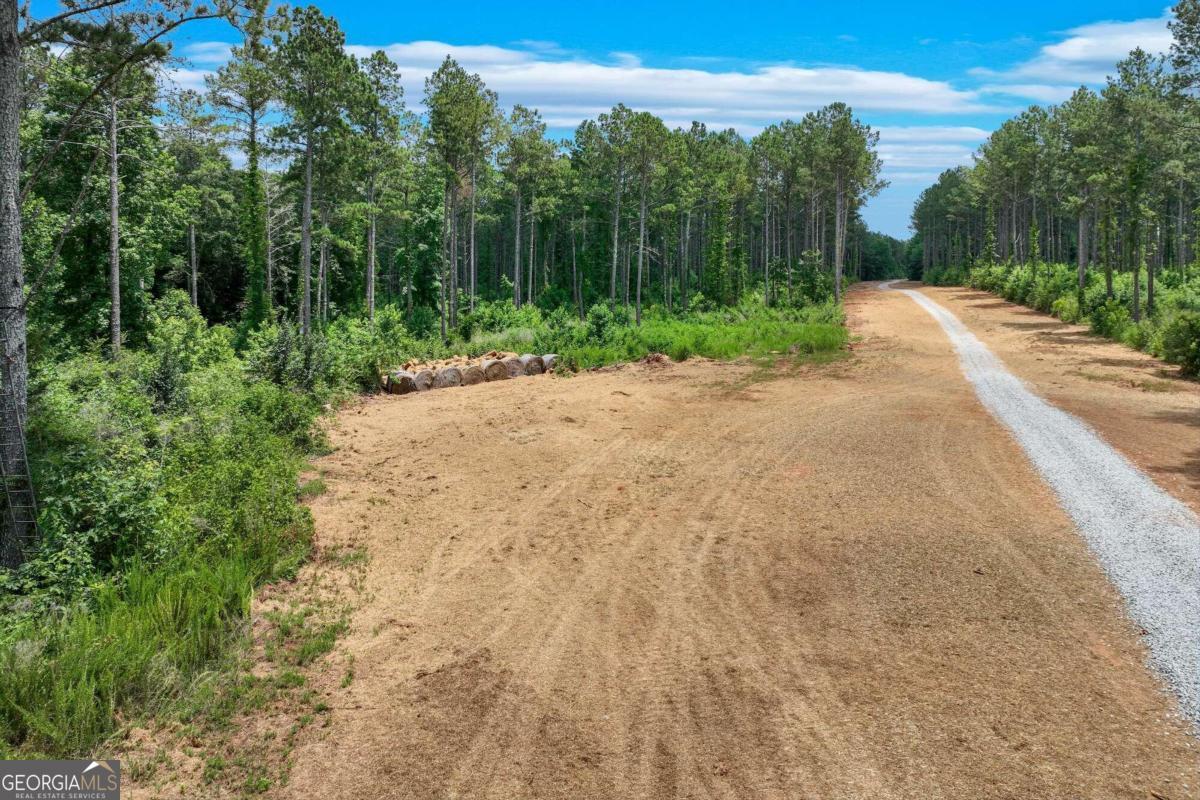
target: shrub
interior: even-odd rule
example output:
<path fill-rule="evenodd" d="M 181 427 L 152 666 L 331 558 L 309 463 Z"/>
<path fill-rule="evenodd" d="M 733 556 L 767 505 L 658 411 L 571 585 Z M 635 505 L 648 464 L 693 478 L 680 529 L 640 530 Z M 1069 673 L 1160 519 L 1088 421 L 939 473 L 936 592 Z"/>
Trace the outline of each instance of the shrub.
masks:
<path fill-rule="evenodd" d="M 358 391 L 372 391 L 378 388 L 381 372 L 410 358 L 419 348 L 406 329 L 401 311 L 392 306 L 385 306 L 377 309 L 374 321 L 359 317 L 341 317 L 330 325 L 325 335 L 327 339 L 328 371 L 323 377 L 329 387 L 339 389 L 352 389 Z"/>
<path fill-rule="evenodd" d="M 0 752 L 82 756 L 114 730 L 118 718 L 153 712 L 185 689 L 194 675 L 221 657 L 242 626 L 252 589 L 263 580 L 290 573 L 306 552 L 311 524 L 307 510 L 295 502 L 303 449 L 318 442 L 313 424 L 321 402 L 297 384 L 318 385 L 328 373 L 285 324 L 261 333 L 253 345 L 254 370 L 233 355 L 229 330 L 205 326 L 191 306 L 170 295 L 154 307 L 145 351 L 130 350 L 114 364 L 87 353 L 33 372 L 29 427 L 29 453 L 40 502 L 41 541 L 17 571 L 0 572 L 0 663 L 7 671 L 0 688 Z"/>
<path fill-rule="evenodd" d="M 1129 311 L 1123 304 L 1116 300 L 1110 300 L 1093 311 L 1090 318 L 1092 330 L 1100 335 L 1120 340 L 1123 336 L 1126 328 L 1130 326 L 1131 320 Z"/>
<path fill-rule="evenodd" d="M 1080 321 L 1080 310 L 1078 300 L 1075 295 L 1068 294 L 1059 297 L 1053 301 L 1051 308 L 1051 312 L 1062 321 L 1070 323 L 1074 323 Z"/>
<path fill-rule="evenodd" d="M 1200 376 L 1200 313 L 1186 311 L 1175 316 L 1163 329 L 1162 342 L 1163 356 L 1168 362 L 1180 365 L 1183 374 L 1193 377 Z"/>

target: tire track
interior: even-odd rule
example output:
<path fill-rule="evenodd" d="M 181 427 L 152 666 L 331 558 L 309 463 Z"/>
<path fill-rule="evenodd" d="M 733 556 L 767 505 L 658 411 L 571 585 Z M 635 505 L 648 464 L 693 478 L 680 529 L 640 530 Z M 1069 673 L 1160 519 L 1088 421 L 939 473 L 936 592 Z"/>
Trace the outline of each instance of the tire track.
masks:
<path fill-rule="evenodd" d="M 1183 713 L 1200 732 L 1200 522 L 1187 506 L 1167 493 L 1080 419 L 1046 402 L 1023 383 L 952 313 L 915 289 L 893 289 L 891 281 L 880 288 L 905 293 L 939 323 L 958 353 L 960 365 L 984 407 L 1011 432 L 1037 470 L 1050 486 L 1126 602 L 1129 614 L 1145 633 L 1152 664 L 1176 693 Z"/>

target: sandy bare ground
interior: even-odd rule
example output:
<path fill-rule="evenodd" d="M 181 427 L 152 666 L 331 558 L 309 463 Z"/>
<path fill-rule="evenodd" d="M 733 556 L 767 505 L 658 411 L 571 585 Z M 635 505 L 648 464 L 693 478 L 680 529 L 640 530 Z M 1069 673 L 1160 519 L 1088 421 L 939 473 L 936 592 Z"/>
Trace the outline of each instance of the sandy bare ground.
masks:
<path fill-rule="evenodd" d="M 272 792 L 285 798 L 1200 798 L 1200 752 L 1147 667 L 1139 638 L 1081 540 L 1009 435 L 979 405 L 937 323 L 907 297 L 862 286 L 848 301 L 856 352 L 842 363 L 778 372 L 766 381 L 749 366 L 703 363 L 622 369 L 565 379 L 542 377 L 370 401 L 340 417 L 335 452 L 320 463 L 330 490 L 313 504 L 321 544 L 365 547 L 370 556 L 364 599 L 341 646 L 354 656 L 354 681 L 341 689 L 340 667 L 317 679 L 334 708 L 328 727 L 307 729 L 298 739 L 290 782 Z M 1039 391 L 1083 417 L 1181 499 L 1197 507 L 1198 390 L 1122 347 L 1089 340 L 1065 326 L 963 290 L 928 290 Z"/>

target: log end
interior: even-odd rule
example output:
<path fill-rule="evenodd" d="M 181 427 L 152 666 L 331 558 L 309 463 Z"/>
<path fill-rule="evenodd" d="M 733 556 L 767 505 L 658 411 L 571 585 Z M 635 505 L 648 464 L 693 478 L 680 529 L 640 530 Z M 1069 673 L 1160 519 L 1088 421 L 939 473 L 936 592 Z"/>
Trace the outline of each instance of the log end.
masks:
<path fill-rule="evenodd" d="M 510 377 L 508 368 L 503 361 L 496 359 L 486 359 L 482 362 L 481 367 L 486 381 L 504 380 Z"/>
<path fill-rule="evenodd" d="M 435 376 L 433 371 L 428 369 L 422 369 L 414 374 L 414 380 L 418 391 L 425 391 L 431 389 L 433 386 Z"/>
<path fill-rule="evenodd" d="M 414 377 L 411 373 L 404 371 L 398 371 L 391 374 L 388 381 L 388 389 L 391 394 L 405 394 L 417 391 L 417 387 Z"/>
<path fill-rule="evenodd" d="M 479 384 L 485 382 L 485 374 L 483 370 L 480 366 L 472 364 L 466 366 L 461 369 L 462 379 L 462 385 L 466 386 Z"/>
<path fill-rule="evenodd" d="M 518 377 L 525 374 L 525 366 L 519 358 L 515 357 L 509 357 L 502 360 L 508 372 L 510 378 Z"/>
<path fill-rule="evenodd" d="M 542 374 L 545 370 L 543 359 L 539 356 L 531 354 L 524 354 L 518 358 L 523 367 L 523 373 L 526 375 L 537 375 Z"/>
<path fill-rule="evenodd" d="M 434 377 L 433 388 L 445 388 L 461 386 L 463 382 L 462 370 L 454 366 L 448 366 L 439 370 Z"/>

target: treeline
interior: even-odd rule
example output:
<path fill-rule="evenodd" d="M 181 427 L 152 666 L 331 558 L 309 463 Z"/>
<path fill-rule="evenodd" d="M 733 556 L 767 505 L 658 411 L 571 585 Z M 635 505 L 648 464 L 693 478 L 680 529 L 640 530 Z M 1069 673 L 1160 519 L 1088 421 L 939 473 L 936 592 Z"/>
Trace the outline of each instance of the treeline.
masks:
<path fill-rule="evenodd" d="M 343 314 L 372 316 L 380 303 L 400 306 L 416 331 L 435 329 L 444 337 L 481 298 L 510 297 L 514 304 L 569 305 L 581 315 L 596 301 L 617 302 L 640 312 L 645 305 L 732 304 L 753 287 L 770 303 L 791 297 L 804 272 L 830 273 L 869 277 L 889 269 L 898 242 L 882 247 L 857 216 L 864 202 L 881 188 L 875 133 L 841 103 L 769 127 L 751 140 L 701 124 L 671 131 L 654 115 L 620 106 L 580 125 L 569 141 L 551 142 L 538 111 L 517 105 L 504 113 L 494 92 L 449 57 L 425 82 L 423 117 L 407 108 L 397 68 L 382 51 L 360 59 L 348 54 L 338 23 L 312 7 L 267 11 L 259 1 L 237 16 L 245 37 L 203 92 L 162 93 L 167 48 L 146 48 L 129 17 L 115 15 L 105 23 L 104 47 L 30 48 L 24 60 L 25 263 L 32 272 L 31 323 L 39 344 L 82 346 L 103 336 L 110 355 L 144 340 L 151 301 L 171 287 L 183 287 L 207 319 L 252 330 L 279 313 L 296 320 L 306 333 Z M 236 168 L 227 154 L 236 148 L 245 166 Z"/>
<path fill-rule="evenodd" d="M 1047 107 L 1034 106 L 1000 126 L 979 149 L 973 166 L 950 169 L 920 195 L 911 217 L 923 269 L 968 268 L 980 265 L 1051 262 L 1074 264 L 1080 299 L 1092 270 L 1103 275 L 1107 300 L 1115 298 L 1114 275 L 1130 274 L 1129 313 L 1135 322 L 1155 311 L 1158 285 L 1166 274 L 1182 281 L 1197 258 L 1197 206 L 1200 202 L 1199 151 L 1194 133 L 1200 118 L 1200 106 L 1195 91 L 1200 84 L 1200 5 L 1191 0 L 1175 6 L 1174 45 L 1169 55 L 1155 56 L 1137 48 L 1119 64 L 1100 92 L 1082 86 L 1064 104 Z"/>
<path fill-rule="evenodd" d="M 1170 54 L 1155 56 L 1137 48 L 1120 63 L 1099 93 L 1082 86 L 1062 105 L 1031 108 L 1000 126 L 979 149 L 973 166 L 949 170 L 919 196 L 911 218 L 916 235 L 908 247 L 916 260 L 912 274 L 934 284 L 969 284 L 1074 321 L 1088 322 L 1097 332 L 1181 364 L 1185 373 L 1200 373 L 1200 251 L 1197 247 L 1200 149 L 1194 134 L 1200 122 L 1200 2 L 1190 0 L 1175 5 L 1171 28 L 1175 38 Z"/>

